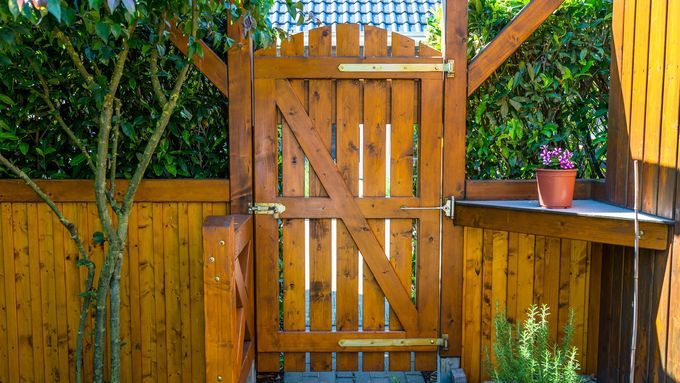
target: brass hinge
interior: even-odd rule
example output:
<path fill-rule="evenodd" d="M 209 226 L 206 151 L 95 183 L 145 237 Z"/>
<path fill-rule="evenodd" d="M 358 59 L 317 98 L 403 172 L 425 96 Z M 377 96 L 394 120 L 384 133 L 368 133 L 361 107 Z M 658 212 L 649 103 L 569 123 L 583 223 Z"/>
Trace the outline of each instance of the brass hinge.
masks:
<path fill-rule="evenodd" d="M 356 347 L 402 347 L 433 346 L 441 347 L 446 350 L 448 346 L 448 334 L 443 334 L 442 338 L 408 338 L 364 339 L 341 339 L 338 343 L 340 347 L 345 347 L 349 348 Z"/>
<path fill-rule="evenodd" d="M 276 218 L 285 211 L 285 206 L 280 203 L 257 203 L 253 204 L 249 204 L 248 209 L 248 214 L 265 214 L 272 215 Z"/>
<path fill-rule="evenodd" d="M 448 60 L 444 63 L 373 63 L 341 64 L 338 65 L 338 70 L 342 72 L 442 72 L 446 73 L 447 77 L 454 77 L 454 60 Z"/>

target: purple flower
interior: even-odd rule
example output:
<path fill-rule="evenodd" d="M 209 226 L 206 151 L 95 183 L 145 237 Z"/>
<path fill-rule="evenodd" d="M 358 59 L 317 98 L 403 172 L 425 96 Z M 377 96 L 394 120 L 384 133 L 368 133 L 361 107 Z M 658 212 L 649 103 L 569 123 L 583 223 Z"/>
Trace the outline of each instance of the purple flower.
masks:
<path fill-rule="evenodd" d="M 557 147 L 551 148 L 546 145 L 540 146 L 540 151 L 539 156 L 541 160 L 543 165 L 549 168 L 560 169 L 572 169 L 576 166 L 572 160 L 573 152 Z"/>

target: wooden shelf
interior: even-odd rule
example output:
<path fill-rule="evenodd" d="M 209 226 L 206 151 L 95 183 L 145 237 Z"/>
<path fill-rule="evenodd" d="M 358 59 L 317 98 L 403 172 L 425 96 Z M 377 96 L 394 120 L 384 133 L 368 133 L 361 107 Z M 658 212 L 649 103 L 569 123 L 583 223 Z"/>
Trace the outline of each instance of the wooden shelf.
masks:
<path fill-rule="evenodd" d="M 572 207 L 567 209 L 548 209 L 540 207 L 536 200 L 505 200 L 479 201 L 461 200 L 455 202 L 454 223 L 457 225 L 542 235 L 626 246 L 634 246 L 634 224 L 635 214 L 633 210 L 593 200 L 575 200 Z M 667 249 L 670 227 L 676 223 L 672 220 L 640 212 L 639 219 L 641 232 L 640 247 L 659 250 Z"/>

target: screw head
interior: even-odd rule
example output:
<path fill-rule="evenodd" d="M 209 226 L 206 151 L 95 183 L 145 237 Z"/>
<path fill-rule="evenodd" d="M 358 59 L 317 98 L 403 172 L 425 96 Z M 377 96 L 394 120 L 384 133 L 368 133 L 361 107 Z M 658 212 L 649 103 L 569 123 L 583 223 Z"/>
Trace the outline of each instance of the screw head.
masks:
<path fill-rule="evenodd" d="M 220 277 L 219 276 L 215 276 L 214 279 L 217 283 L 218 282 L 220 281 Z"/>
<path fill-rule="evenodd" d="M 220 375 L 219 374 L 216 378 L 217 381 L 219 382 L 223 381 L 223 377 Z"/>
<path fill-rule="evenodd" d="M 208 260 L 209 260 L 210 263 L 214 263 L 215 262 L 215 258 L 212 256 L 210 256 Z"/>
<path fill-rule="evenodd" d="M 220 246 L 224 246 L 225 245 L 225 241 L 224 240 L 220 240 L 219 243 Z"/>

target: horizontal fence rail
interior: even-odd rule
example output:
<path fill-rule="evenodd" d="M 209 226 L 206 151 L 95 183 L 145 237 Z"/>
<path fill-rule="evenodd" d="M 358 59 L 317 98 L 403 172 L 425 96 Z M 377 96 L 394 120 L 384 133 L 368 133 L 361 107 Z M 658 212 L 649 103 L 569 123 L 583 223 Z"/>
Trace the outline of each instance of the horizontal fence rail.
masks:
<path fill-rule="evenodd" d="M 241 383 L 246 381 L 254 358 L 254 327 L 253 292 L 253 232 L 252 217 L 248 215 L 232 215 L 228 216 L 209 216 L 203 226 L 204 256 L 204 294 L 206 381 L 213 382 Z"/>

